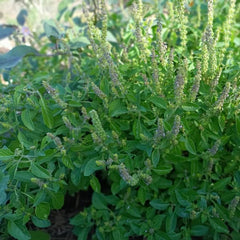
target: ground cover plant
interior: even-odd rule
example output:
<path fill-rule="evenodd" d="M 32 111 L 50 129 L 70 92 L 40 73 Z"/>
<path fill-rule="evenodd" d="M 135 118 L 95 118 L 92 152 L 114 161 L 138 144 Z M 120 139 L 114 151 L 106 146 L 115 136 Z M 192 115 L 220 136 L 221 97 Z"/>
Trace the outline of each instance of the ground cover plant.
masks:
<path fill-rule="evenodd" d="M 151 240 L 212 239 L 217 240 L 228 239 L 238 240 L 240 236 L 240 168 L 240 96 L 239 91 L 240 33 L 240 6 L 236 0 L 185 1 L 181 0 L 150 3 L 150 1 L 130 1 L 113 13 L 103 0 L 99 0 L 90 11 L 87 5 L 83 6 L 83 18 L 71 18 L 76 8 L 68 9 L 66 2 L 62 1 L 58 18 L 59 22 L 49 21 L 44 22 L 45 38 L 36 39 L 29 48 L 20 42 L 13 50 L 0 56 L 0 65 L 5 79 L 10 84 L 1 86 L 0 151 L 0 229 L 1 239 L 50 239 L 50 235 L 44 230 L 52 224 L 49 219 L 51 212 L 63 209 L 69 196 L 77 196 L 81 199 L 86 191 L 90 194 L 91 200 L 87 207 L 83 207 L 68 220 L 73 227 L 72 231 L 79 240 L 96 239 L 100 240 L 145 239 Z"/>

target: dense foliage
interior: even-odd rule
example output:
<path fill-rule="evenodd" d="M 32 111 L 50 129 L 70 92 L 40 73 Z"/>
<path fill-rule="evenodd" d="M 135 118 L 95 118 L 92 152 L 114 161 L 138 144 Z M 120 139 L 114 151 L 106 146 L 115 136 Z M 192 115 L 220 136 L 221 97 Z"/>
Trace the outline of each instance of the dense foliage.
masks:
<path fill-rule="evenodd" d="M 71 20 L 72 9 L 66 9 L 63 1 L 58 19 L 71 22 L 69 26 L 49 21 L 44 23 L 45 38 L 35 39 L 31 47 L 19 45 L 9 52 L 0 56 L 0 65 L 5 79 L 10 84 L 1 86 L 0 149 L 0 224 L 1 239 L 8 239 L 9 235 L 18 240 L 39 239 L 41 232 L 35 238 L 34 231 L 27 231 L 30 223 L 41 229 L 50 226 L 48 218 L 51 210 L 63 208 L 65 195 L 73 195 L 80 191 L 93 191 L 91 205 L 70 220 L 78 239 L 118 240 L 139 238 L 151 240 L 226 239 L 240 240 L 240 168 L 240 96 L 239 92 L 240 32 L 239 4 L 234 0 L 192 1 L 188 3 L 183 0 L 167 1 L 166 5 L 153 6 L 140 0 L 128 2 L 124 13 L 108 11 L 105 2 L 101 0 L 93 14 L 84 7 L 84 17 Z M 23 18 L 25 11 L 19 16 L 20 26 L 24 24 Z M 15 31 L 15 38 L 20 39 Z"/>

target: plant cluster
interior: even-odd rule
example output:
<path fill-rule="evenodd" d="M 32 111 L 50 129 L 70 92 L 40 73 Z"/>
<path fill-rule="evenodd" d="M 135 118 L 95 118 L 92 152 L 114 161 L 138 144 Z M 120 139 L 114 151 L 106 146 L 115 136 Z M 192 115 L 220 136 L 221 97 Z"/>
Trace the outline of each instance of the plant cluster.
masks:
<path fill-rule="evenodd" d="M 9 85 L 1 86 L 0 151 L 0 222 L 1 239 L 8 239 L 9 235 L 19 240 L 36 239 L 33 231 L 29 231 L 28 226 L 32 224 L 43 230 L 51 224 L 48 218 L 51 210 L 63 208 L 65 196 L 92 189 L 91 205 L 70 220 L 78 239 L 118 240 L 139 238 L 151 240 L 231 239 L 236 240 L 240 239 L 240 168 L 240 119 L 239 36 L 240 30 L 239 5 L 236 0 L 220 1 L 194 1 L 188 4 L 185 0 L 168 1 L 162 11 L 140 0 L 133 1 L 127 5 L 132 18 L 125 23 L 123 14 L 109 12 L 104 0 L 100 0 L 94 14 L 84 8 L 84 20 L 72 28 L 49 22 L 44 23 L 45 34 L 51 43 L 39 43 L 37 48 L 20 45 L 0 57 L 0 66 L 5 72 Z M 46 54 L 49 47 L 53 47 L 53 55 Z"/>

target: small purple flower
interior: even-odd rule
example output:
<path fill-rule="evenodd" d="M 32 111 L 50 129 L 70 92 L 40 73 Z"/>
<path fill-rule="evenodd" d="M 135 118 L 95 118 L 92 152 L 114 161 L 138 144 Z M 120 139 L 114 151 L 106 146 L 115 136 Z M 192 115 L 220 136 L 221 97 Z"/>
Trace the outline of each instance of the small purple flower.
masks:
<path fill-rule="evenodd" d="M 20 30 L 20 33 L 25 37 L 27 37 L 31 35 L 31 32 L 29 28 L 25 26 L 22 26 Z"/>

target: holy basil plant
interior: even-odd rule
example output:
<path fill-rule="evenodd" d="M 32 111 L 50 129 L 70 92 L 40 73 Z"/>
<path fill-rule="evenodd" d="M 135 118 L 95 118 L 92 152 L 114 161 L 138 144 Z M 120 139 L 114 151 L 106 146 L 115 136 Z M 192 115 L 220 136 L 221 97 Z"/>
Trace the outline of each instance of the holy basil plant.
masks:
<path fill-rule="evenodd" d="M 49 239 L 49 235 L 43 231 L 51 225 L 49 217 L 52 211 L 63 209 L 66 196 L 88 191 L 91 195 L 91 203 L 69 220 L 78 239 L 116 240 L 131 239 L 166 240 L 196 239 L 211 240 L 229 239 L 238 240 L 240 236 L 240 168 L 240 98 L 239 57 L 238 42 L 240 30 L 239 5 L 235 0 L 221 1 L 193 1 L 189 4 L 183 0 L 167 1 L 167 5 L 152 5 L 147 1 L 136 0 L 128 3 L 124 12 L 111 12 L 106 6 L 104 0 L 100 0 L 93 14 L 86 9 L 79 30 L 69 28 L 62 34 L 59 26 L 49 22 L 44 25 L 45 33 L 55 50 L 50 56 L 45 53 L 49 45 L 46 39 L 38 53 L 28 48 L 33 56 L 24 58 L 22 51 L 17 65 L 10 70 L 10 85 L 1 86 L 0 157 L 0 230 L 2 239 L 6 239 L 10 236 L 17 240 L 37 239 L 42 234 L 42 239 Z M 12 61 L 14 49 L 0 59 Z M 73 37 L 84 39 L 84 44 L 73 45 Z M 116 41 L 109 42 L 109 31 Z"/>

